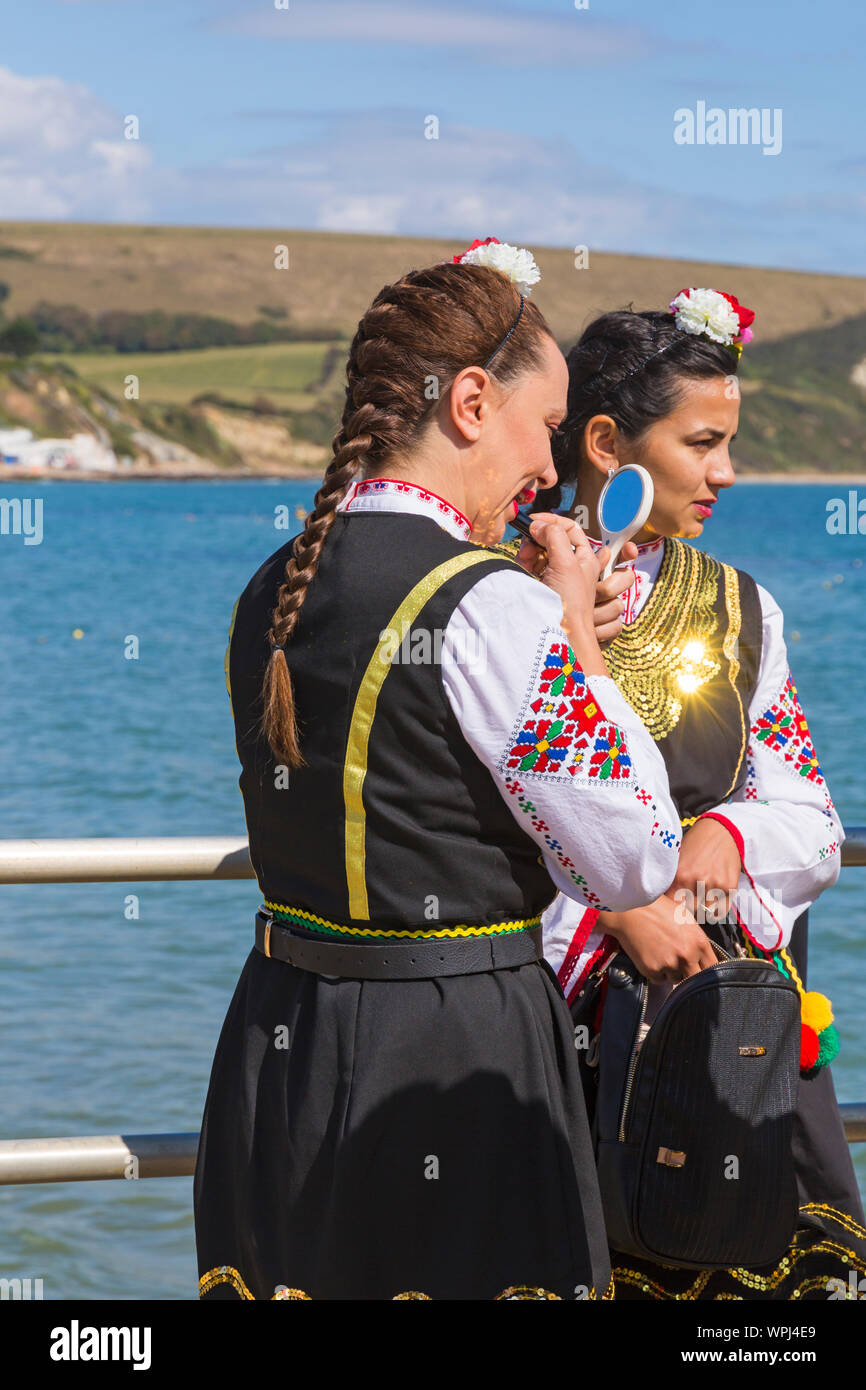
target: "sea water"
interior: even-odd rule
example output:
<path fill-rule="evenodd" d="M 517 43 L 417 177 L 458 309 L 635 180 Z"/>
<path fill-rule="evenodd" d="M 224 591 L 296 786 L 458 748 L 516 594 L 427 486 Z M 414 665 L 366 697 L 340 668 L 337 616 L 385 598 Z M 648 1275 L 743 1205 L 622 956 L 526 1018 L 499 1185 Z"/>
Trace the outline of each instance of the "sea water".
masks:
<path fill-rule="evenodd" d="M 0 536 L 0 838 L 246 835 L 223 664 L 232 605 L 260 563 L 297 531 L 319 484 L 283 480 L 109 483 L 4 481 L 0 472 L 0 498 L 42 501 L 39 541 L 8 525 Z M 0 1115 L 5 1138 L 195 1131 L 199 1127 L 214 1047 L 237 976 L 250 949 L 259 888 L 250 881 L 12 886 L 0 889 Z M 846 825 L 866 824 L 866 725 L 861 723 L 866 685 L 862 616 L 866 602 L 866 537 L 827 532 L 828 500 L 847 496 L 848 486 L 751 484 L 723 494 L 700 546 L 750 572 L 782 605 L 793 672 L 833 797 Z M 0 1277 L 41 1279 L 44 1298 L 196 1298 L 197 1282 L 190 1178 L 0 1187 Z M 840 1100 L 866 1101 L 866 869 L 851 868 L 811 912 L 809 984 L 832 998 L 842 1041 L 834 1073 Z M 866 1145 L 853 1146 L 862 1185 L 866 1185 Z M 290 530 L 277 530 L 274 517 L 289 514 Z"/>

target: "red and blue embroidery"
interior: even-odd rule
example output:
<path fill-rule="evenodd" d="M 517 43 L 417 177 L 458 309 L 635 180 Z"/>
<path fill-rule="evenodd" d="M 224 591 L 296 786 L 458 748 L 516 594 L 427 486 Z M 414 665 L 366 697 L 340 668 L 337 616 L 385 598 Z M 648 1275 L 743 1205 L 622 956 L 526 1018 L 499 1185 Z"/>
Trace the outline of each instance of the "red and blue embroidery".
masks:
<path fill-rule="evenodd" d="M 572 881 L 579 889 L 584 900 L 598 910 L 609 910 L 603 908 L 599 897 L 590 887 L 585 877 L 577 872 L 574 862 L 565 852 L 562 844 L 551 833 L 547 823 L 539 813 L 536 804 L 530 799 L 521 783 L 515 777 L 506 778 L 505 785 L 506 791 L 516 798 L 519 809 L 529 817 L 533 830 L 541 834 L 547 847 L 555 856 Z"/>
<path fill-rule="evenodd" d="M 532 769 L 539 773 L 547 771 L 551 766 L 559 766 L 564 762 L 571 746 L 571 737 L 563 732 L 565 725 L 563 720 L 552 721 L 545 719 L 527 721 L 518 736 L 509 758 L 509 766 L 524 771 Z"/>
<path fill-rule="evenodd" d="M 747 751 L 747 767 L 744 794 L 744 800 L 758 800 L 757 783 L 757 769 L 754 761 L 755 755 L 755 750 L 754 746 L 750 741 Z"/>
<path fill-rule="evenodd" d="M 567 775 L 585 780 L 624 782 L 633 780 L 633 768 L 623 732 L 608 720 L 590 691 L 586 677 L 569 645 L 556 634 L 556 629 L 547 629 L 540 640 L 535 670 L 523 710 L 507 751 L 500 763 L 500 771 L 555 777 Z"/>
<path fill-rule="evenodd" d="M 653 815 L 653 823 L 650 834 L 651 838 L 658 835 L 667 848 L 671 848 L 678 852 L 681 844 L 681 835 L 674 830 L 662 826 L 658 819 L 657 810 L 658 809 L 651 792 L 639 786 L 635 791 L 636 798 L 641 804 L 649 809 Z"/>
<path fill-rule="evenodd" d="M 776 701 L 755 720 L 751 732 L 755 739 L 766 748 L 774 752 L 794 773 L 816 784 L 824 785 L 824 779 L 805 716 L 799 701 L 796 687 L 789 670 L 783 689 Z"/>
<path fill-rule="evenodd" d="M 544 694 L 571 697 L 582 699 L 586 697 L 586 679 L 568 643 L 558 642 L 551 645 L 545 656 L 544 663 L 539 680 L 540 691 Z"/>
<path fill-rule="evenodd" d="M 602 727 L 595 738 L 593 751 L 590 760 L 590 776 L 596 776 L 604 780 L 629 777 L 632 764 L 625 743 L 624 736 L 617 726 L 610 724 Z"/>

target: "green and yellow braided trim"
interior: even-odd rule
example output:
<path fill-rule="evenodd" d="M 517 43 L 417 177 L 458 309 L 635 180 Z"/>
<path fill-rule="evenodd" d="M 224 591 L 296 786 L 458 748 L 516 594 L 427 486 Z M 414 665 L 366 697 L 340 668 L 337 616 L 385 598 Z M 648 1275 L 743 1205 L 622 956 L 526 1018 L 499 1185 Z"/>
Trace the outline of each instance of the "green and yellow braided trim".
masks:
<path fill-rule="evenodd" d="M 537 927 L 541 921 L 540 915 L 525 919 L 518 919 L 481 926 L 461 924 L 445 928 L 415 929 L 381 929 L 343 925 L 304 910 L 266 900 L 263 905 L 272 913 L 275 921 L 287 921 L 295 925 L 330 936 L 345 938 L 349 936 L 366 939 L 382 940 L 401 939 L 413 940 L 460 939 L 485 937 L 512 934 Z"/>

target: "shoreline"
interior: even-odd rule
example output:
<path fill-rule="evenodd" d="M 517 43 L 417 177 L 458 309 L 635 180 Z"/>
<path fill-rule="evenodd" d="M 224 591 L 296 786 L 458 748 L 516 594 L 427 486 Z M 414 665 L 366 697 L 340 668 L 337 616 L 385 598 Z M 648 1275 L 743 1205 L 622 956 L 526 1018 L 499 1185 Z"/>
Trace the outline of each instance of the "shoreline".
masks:
<path fill-rule="evenodd" d="M 148 481 L 172 482 L 273 481 L 307 482 L 317 486 L 321 484 L 322 474 L 303 471 L 293 472 L 252 472 L 245 470 L 146 472 L 126 470 L 121 473 L 89 472 L 82 470 L 36 470 L 0 465 L 0 480 L 39 482 L 93 482 L 116 483 Z M 798 484 L 840 486 L 847 484 L 854 486 L 866 485 L 866 472 L 838 473 L 822 473 L 811 471 L 791 471 L 774 473 L 741 473 L 736 476 L 735 484 Z"/>
<path fill-rule="evenodd" d="M 781 484 L 789 483 L 820 484 L 839 486 L 848 483 L 852 485 L 866 485 L 866 473 L 842 473 L 788 472 L 770 474 L 756 473 L 740 474 L 736 476 L 735 485 L 745 483 L 758 483 Z"/>
<path fill-rule="evenodd" d="M 306 472 L 288 473 L 251 472 L 247 470 L 203 471 L 196 470 L 163 472 L 126 470 L 122 472 L 110 473 L 102 471 L 90 472 L 83 470 L 30 470 L 0 465 L 3 469 L 0 479 L 34 482 L 88 482 L 119 483 L 148 481 L 175 482 L 205 481 L 210 482 L 233 481 L 271 481 L 282 479 L 289 481 L 307 481 L 317 486 L 321 484 L 323 474 Z"/>
<path fill-rule="evenodd" d="M 0 481 L 27 482 L 272 482 L 280 480 L 287 482 L 307 482 L 321 486 L 322 474 L 305 471 L 294 473 L 252 473 L 244 468 L 227 468 L 220 470 L 192 468 L 188 471 L 175 468 L 166 471 L 125 469 L 122 473 L 105 473 L 101 471 L 87 471 L 82 468 L 59 468 L 55 469 L 18 467 L 13 464 L 0 464 Z M 818 473 L 802 470 L 789 473 L 739 473 L 734 484 L 761 482 L 777 485 L 794 482 L 801 484 L 836 486 L 866 486 L 866 473 Z"/>

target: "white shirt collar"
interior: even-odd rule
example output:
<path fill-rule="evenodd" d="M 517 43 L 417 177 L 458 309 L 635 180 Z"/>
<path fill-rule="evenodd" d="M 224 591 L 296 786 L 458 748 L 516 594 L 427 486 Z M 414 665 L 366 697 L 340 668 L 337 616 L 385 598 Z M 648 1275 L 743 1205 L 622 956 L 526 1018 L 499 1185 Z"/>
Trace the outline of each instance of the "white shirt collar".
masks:
<path fill-rule="evenodd" d="M 457 539 L 469 540 L 473 524 L 453 504 L 430 490 L 407 480 L 388 478 L 359 479 L 351 484 L 336 510 L 357 512 L 362 511 L 403 512 L 430 517 Z"/>
<path fill-rule="evenodd" d="M 629 566 L 635 571 L 635 581 L 622 595 L 625 605 L 622 622 L 627 626 L 633 622 L 643 608 L 651 592 L 660 570 L 664 555 L 664 536 L 650 542 L 638 544 L 638 557 L 633 561 L 621 561 L 617 568 Z M 597 552 L 602 546 L 602 542 L 592 537 L 587 537 L 591 545 Z"/>
<path fill-rule="evenodd" d="M 664 545 L 664 535 L 650 542 L 642 543 L 637 546 L 639 560 L 642 556 L 657 552 L 660 554 Z M 602 548 L 602 542 L 590 536 L 586 536 L 594 550 L 598 550 Z M 625 561 L 621 563 L 629 563 Z"/>

